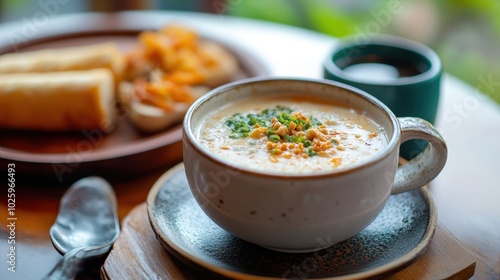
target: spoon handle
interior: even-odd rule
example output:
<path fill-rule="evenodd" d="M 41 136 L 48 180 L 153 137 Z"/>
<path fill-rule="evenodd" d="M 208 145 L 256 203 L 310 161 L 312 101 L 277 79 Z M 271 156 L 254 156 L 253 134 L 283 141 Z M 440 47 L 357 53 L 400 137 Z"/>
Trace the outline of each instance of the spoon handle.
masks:
<path fill-rule="evenodd" d="M 84 248 L 76 248 L 71 250 L 64 254 L 64 258 L 60 261 L 48 275 L 43 278 L 43 280 L 65 280 L 74 279 L 77 273 L 79 265 L 83 259 L 82 257 L 84 254 Z"/>

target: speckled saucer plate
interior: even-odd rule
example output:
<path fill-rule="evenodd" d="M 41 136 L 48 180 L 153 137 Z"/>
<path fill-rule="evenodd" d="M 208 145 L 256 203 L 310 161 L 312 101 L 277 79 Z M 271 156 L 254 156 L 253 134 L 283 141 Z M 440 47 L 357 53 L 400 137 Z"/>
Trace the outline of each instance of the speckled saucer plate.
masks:
<path fill-rule="evenodd" d="M 148 218 L 159 241 L 168 251 L 185 263 L 206 269 L 229 278 L 245 279 L 361 279 L 384 276 L 407 266 L 424 252 L 431 240 L 436 228 L 436 210 L 430 193 L 425 187 L 419 190 L 391 196 L 386 206 L 374 222 L 357 235 L 343 242 L 317 252 L 293 254 L 272 251 L 241 240 L 226 232 L 208 218 L 197 204 L 188 186 L 183 164 L 179 164 L 164 174 L 155 184 L 148 195 L 147 201 Z"/>

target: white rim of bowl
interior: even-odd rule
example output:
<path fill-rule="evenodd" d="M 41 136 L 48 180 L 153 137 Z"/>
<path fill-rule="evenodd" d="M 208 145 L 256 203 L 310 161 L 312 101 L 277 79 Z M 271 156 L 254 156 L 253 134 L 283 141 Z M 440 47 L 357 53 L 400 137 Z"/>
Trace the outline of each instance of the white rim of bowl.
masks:
<path fill-rule="evenodd" d="M 374 164 L 389 156 L 392 151 L 398 147 L 400 140 L 400 124 L 396 117 L 389 108 L 376 98 L 358 89 L 342 83 L 326 80 L 292 77 L 258 77 L 252 78 L 244 79 L 221 86 L 210 91 L 195 101 L 188 110 L 183 121 L 183 135 L 184 141 L 188 141 L 191 147 L 195 148 L 200 154 L 218 164 L 236 171 L 240 173 L 250 174 L 269 177 L 280 178 L 308 179 L 342 175 Z M 193 132 L 193 127 L 191 124 L 191 119 L 201 105 L 220 94 L 242 86 L 249 86 L 254 84 L 270 82 L 281 82 L 285 81 L 303 83 L 311 83 L 341 88 L 348 92 L 368 101 L 388 118 L 393 128 L 393 134 L 389 137 L 387 145 L 380 151 L 368 159 L 350 166 L 342 169 L 311 174 L 279 174 L 255 170 L 238 166 L 217 157 L 208 152 L 197 140 Z"/>

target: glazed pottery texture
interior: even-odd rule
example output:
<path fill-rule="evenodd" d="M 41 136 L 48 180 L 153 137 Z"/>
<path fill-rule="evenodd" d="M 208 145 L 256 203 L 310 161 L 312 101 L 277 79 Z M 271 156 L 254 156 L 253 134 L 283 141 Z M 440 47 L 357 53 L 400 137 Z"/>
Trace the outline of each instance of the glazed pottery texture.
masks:
<path fill-rule="evenodd" d="M 148 197 L 148 212 L 152 227 L 164 248 L 188 265 L 196 264 L 231 279 L 339 279 L 370 279 L 376 276 L 380 277 L 407 264 L 420 256 L 432 239 L 436 226 L 436 210 L 429 190 L 425 188 L 391 196 L 383 210 L 369 226 L 355 236 L 320 251 L 304 253 L 287 253 L 268 250 L 237 238 L 222 229 L 203 213 L 190 191 L 183 164 L 179 164 L 163 175 L 155 184 Z"/>
<path fill-rule="evenodd" d="M 366 40 L 358 40 L 354 37 L 346 38 L 335 46 L 331 54 L 326 59 L 323 66 L 323 74 L 324 78 L 351 85 L 368 93 L 383 102 L 398 117 L 418 117 L 434 123 L 438 107 L 442 69 L 439 57 L 433 50 L 419 43 L 392 36 L 376 36 Z M 412 158 L 424 150 L 427 143 L 423 141 L 413 140 L 401 146 L 401 155 L 406 158 Z M 367 69 L 355 75 L 348 70 L 353 66 L 361 66 L 366 63 L 393 68 L 395 73 L 395 77 L 384 77 L 391 74 L 383 74 L 385 68 Z"/>
<path fill-rule="evenodd" d="M 196 101 L 186 114 L 183 132 L 183 149 L 186 174 L 190 188 L 197 202 L 205 213 L 217 224 L 235 236 L 252 243 L 278 251 L 291 252 L 308 252 L 322 249 L 352 237 L 370 224 L 383 209 L 390 195 L 422 187 L 434 178 L 444 166 L 447 155 L 446 144 L 437 131 L 426 121 L 416 118 L 397 119 L 387 107 L 375 98 L 357 89 L 336 82 L 289 78 L 256 78 L 229 84 L 213 90 Z M 304 94 L 313 98 L 335 101 L 363 111 L 385 130 L 388 145 L 381 151 L 368 159 L 337 171 L 296 175 L 277 174 L 270 172 L 259 172 L 238 167 L 238 163 L 216 157 L 200 144 L 195 135 L 196 129 L 205 116 L 217 109 L 248 98 L 257 98 L 267 96 L 283 96 L 291 93 Z M 398 168 L 399 150 L 400 143 L 411 139 L 424 139 L 431 143 L 424 152 L 404 166 Z"/>

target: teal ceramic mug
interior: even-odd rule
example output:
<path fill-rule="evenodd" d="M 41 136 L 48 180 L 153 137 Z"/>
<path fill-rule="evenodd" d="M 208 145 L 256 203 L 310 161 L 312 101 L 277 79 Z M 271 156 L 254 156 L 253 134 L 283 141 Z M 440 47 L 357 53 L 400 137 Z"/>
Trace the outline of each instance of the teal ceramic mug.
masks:
<path fill-rule="evenodd" d="M 342 40 L 333 50 L 323 63 L 324 78 L 347 84 L 367 92 L 381 101 L 390 108 L 397 117 L 417 117 L 422 118 L 434 124 L 437 111 L 440 93 L 440 85 L 442 70 L 440 59 L 434 51 L 426 46 L 416 42 L 396 37 L 385 36 L 376 36 L 364 41 L 356 40 L 354 37 Z M 402 144 L 400 155 L 405 158 L 413 158 L 425 149 L 427 143 L 421 140 L 413 140 Z"/>

